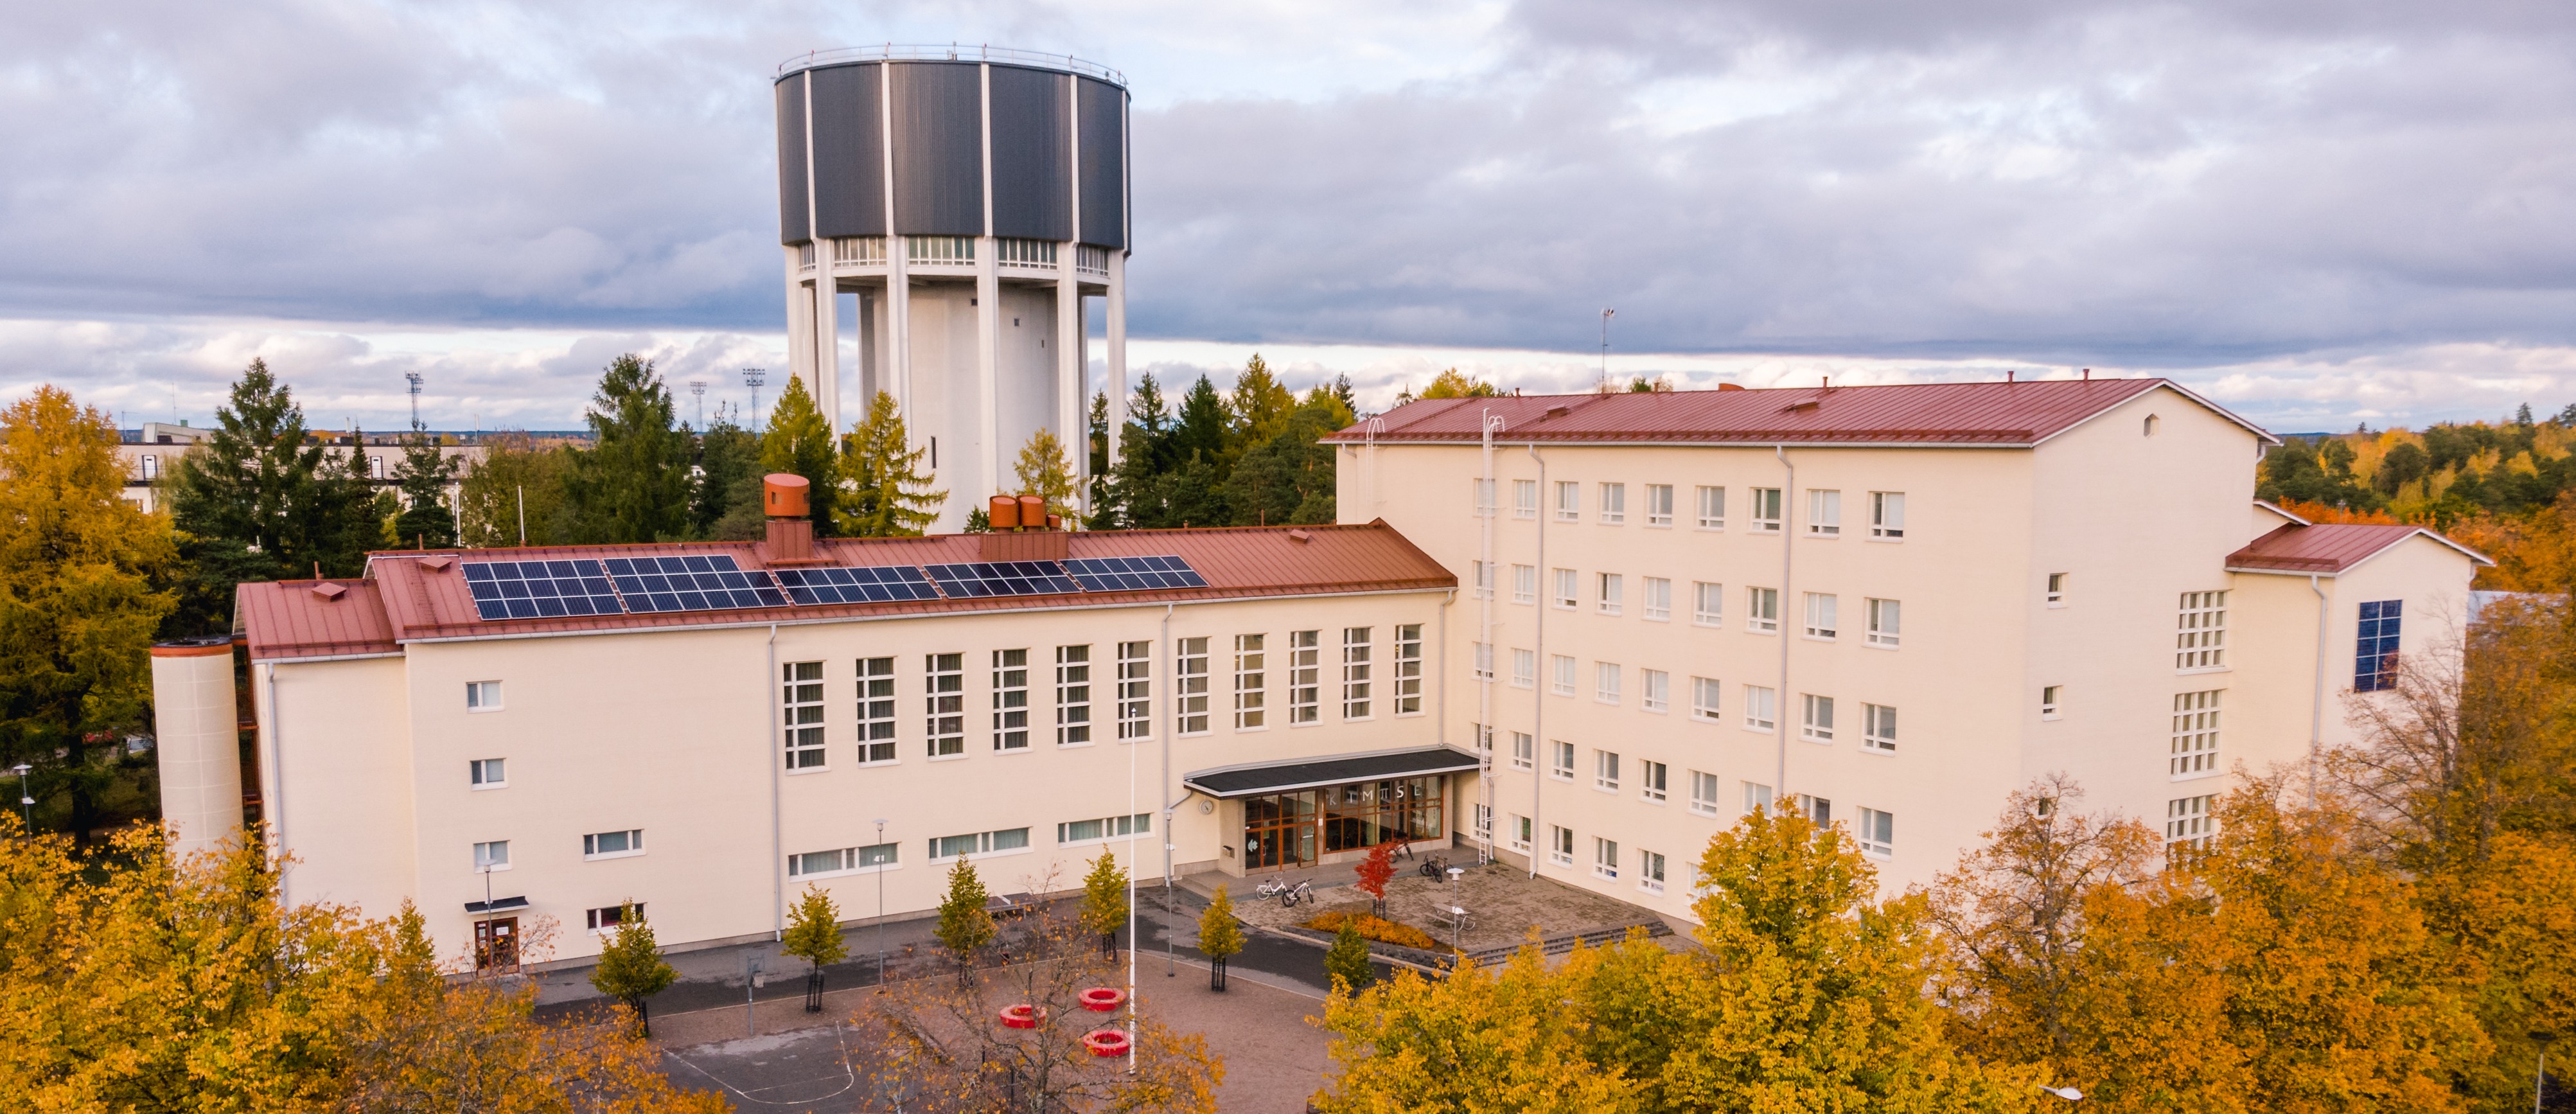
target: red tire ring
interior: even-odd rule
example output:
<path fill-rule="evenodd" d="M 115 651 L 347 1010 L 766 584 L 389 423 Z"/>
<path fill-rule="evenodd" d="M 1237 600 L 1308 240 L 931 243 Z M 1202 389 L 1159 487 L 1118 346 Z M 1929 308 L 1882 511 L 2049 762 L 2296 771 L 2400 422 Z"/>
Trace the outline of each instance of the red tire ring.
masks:
<path fill-rule="evenodd" d="M 1132 1047 L 1132 1040 L 1125 1031 L 1117 1028 L 1104 1028 L 1087 1033 L 1082 1039 L 1082 1043 L 1095 1057 L 1108 1058 L 1126 1056 Z"/>
<path fill-rule="evenodd" d="M 1035 1029 L 1045 1020 L 1046 1014 L 1043 1008 L 1028 1004 L 1018 1004 L 1003 1008 L 998 1014 L 1001 1023 L 1006 1027 L 1017 1029 Z"/>
<path fill-rule="evenodd" d="M 1082 990 L 1078 996 L 1083 1007 L 1094 1012 L 1107 1012 L 1115 1010 L 1126 1002 L 1127 994 L 1122 990 L 1112 988 L 1097 987 Z"/>

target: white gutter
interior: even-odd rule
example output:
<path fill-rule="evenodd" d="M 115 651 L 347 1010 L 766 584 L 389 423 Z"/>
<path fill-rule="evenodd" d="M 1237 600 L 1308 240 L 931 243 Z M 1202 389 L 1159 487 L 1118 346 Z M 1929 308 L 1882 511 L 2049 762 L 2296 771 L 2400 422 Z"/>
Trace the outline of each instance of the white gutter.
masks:
<path fill-rule="evenodd" d="M 269 857 L 277 879 L 277 900 L 281 908 L 291 908 L 287 890 L 288 881 L 284 861 L 287 851 L 284 780 L 282 764 L 282 709 L 278 701 L 276 662 L 264 662 L 268 697 L 268 731 L 270 750 L 270 777 L 273 792 L 263 798 L 264 817 L 274 834 L 274 842 Z"/>
<path fill-rule="evenodd" d="M 1177 727 L 1175 716 L 1180 691 L 1171 646 L 1170 627 L 1176 604 L 1166 603 L 1157 644 L 1165 665 L 1164 674 L 1169 690 L 1164 701 L 1164 730 L 1160 733 L 1161 775 L 1157 792 L 1158 799 L 1170 791 L 1172 737 Z M 1166 909 L 1170 908 L 1175 881 L 1173 874 L 1173 834 L 1171 828 L 1176 802 L 1163 809 L 1164 898 Z M 1136 915 L 1131 888 L 1130 914 L 1131 924 L 1129 988 L 1131 1027 L 1134 1014 L 1135 919 Z M 1176 957 L 1173 926 L 1166 924 L 1167 977 L 1176 977 Z M 1132 807 L 1135 757 L 1131 746 L 1131 803 Z M 1151 677 L 1147 688 L 1150 695 Z"/>
<path fill-rule="evenodd" d="M 1480 608 L 1481 643 L 1490 660 L 1478 684 L 1479 708 L 1474 752 L 1480 755 L 1480 794 L 1485 814 L 1483 864 L 1494 861 L 1492 831 L 1495 822 L 1493 804 L 1493 690 L 1500 664 L 1499 650 L 1495 644 L 1494 608 L 1501 578 L 1495 561 L 1494 538 L 1500 503 L 1494 456 L 1494 433 L 1506 423 L 1486 408 L 1482 419 L 1483 497 L 1487 502 L 1478 509 L 1484 519 L 1481 532 L 1481 566 L 1485 579 Z"/>
<path fill-rule="evenodd" d="M 2322 718 L 2326 687 L 2330 610 L 2330 596 L 2322 587 L 2320 575 L 2310 574 L 2308 583 L 2318 602 L 2318 617 L 2307 777 L 2308 806 L 2315 807 L 2322 748 Z"/>
<path fill-rule="evenodd" d="M 781 767 L 784 751 L 777 745 L 781 737 L 781 726 L 778 720 L 779 701 L 770 698 L 767 688 L 779 674 L 775 650 L 777 629 L 774 624 L 770 629 L 767 645 L 767 672 L 764 682 L 763 700 L 769 710 L 765 715 L 767 738 L 760 749 L 767 755 L 771 786 L 772 854 L 769 865 L 773 882 L 774 940 L 783 940 L 784 918 L 784 870 L 781 816 Z"/>

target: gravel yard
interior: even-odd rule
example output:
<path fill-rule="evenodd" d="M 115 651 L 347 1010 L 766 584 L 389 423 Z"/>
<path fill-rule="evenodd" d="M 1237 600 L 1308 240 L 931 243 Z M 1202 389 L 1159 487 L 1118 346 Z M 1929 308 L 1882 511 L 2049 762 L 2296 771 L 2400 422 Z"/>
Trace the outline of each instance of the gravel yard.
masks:
<path fill-rule="evenodd" d="M 1422 929 L 1446 945 L 1453 937 L 1444 912 L 1453 904 L 1469 910 L 1470 922 L 1459 943 L 1468 952 L 1519 944 L 1533 931 L 1552 934 L 1645 922 L 1656 916 L 1644 909 L 1498 864 L 1467 869 L 1454 886 L 1412 873 L 1399 874 L 1388 886 L 1387 918 Z M 1368 914 L 1371 901 L 1353 886 L 1338 886 L 1317 891 L 1317 901 L 1283 909 L 1276 901 L 1261 901 L 1250 892 L 1257 879 L 1246 879 L 1236 897 L 1236 913 L 1247 923 L 1268 927 L 1292 927 L 1328 910 Z"/>

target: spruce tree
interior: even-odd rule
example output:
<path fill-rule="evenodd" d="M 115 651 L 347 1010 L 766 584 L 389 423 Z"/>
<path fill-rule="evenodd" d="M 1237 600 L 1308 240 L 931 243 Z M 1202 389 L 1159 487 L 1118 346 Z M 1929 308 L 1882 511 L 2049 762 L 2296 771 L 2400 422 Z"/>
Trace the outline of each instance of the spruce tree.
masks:
<path fill-rule="evenodd" d="M 362 572 L 366 553 L 377 541 L 371 494 L 354 464 L 359 452 L 334 453 L 308 436 L 301 411 L 287 386 L 277 382 L 263 360 L 254 359 L 235 383 L 208 439 L 181 456 L 167 483 L 173 524 L 181 533 L 181 555 L 193 573 L 185 587 L 172 634 L 228 633 L 237 583 L 312 576 L 352 577 Z"/>
<path fill-rule="evenodd" d="M 600 954 L 590 980 L 595 989 L 628 1005 L 635 1011 L 643 1036 L 650 1036 L 647 998 L 669 987 L 677 979 L 677 971 L 660 956 L 656 940 L 640 909 L 631 901 L 622 904 L 620 922 Z"/>
<path fill-rule="evenodd" d="M 936 507 L 948 498 L 947 492 L 930 490 L 931 478 L 917 471 L 927 450 L 911 448 L 905 423 L 891 394 L 879 392 L 871 402 L 867 417 L 843 440 L 837 475 L 843 491 L 838 506 L 838 532 L 844 536 L 867 537 L 918 536 L 937 519 Z"/>
<path fill-rule="evenodd" d="M 818 536 L 832 536 L 839 532 L 835 512 L 840 491 L 835 470 L 834 434 L 802 379 L 791 377 L 776 406 L 771 411 L 768 427 L 760 436 L 760 465 L 763 473 L 790 473 L 804 477 L 809 482 L 809 513 Z"/>
<path fill-rule="evenodd" d="M 595 443 L 591 448 L 573 453 L 565 483 L 566 540 L 576 544 L 625 544 L 685 539 L 690 534 L 690 436 L 675 426 L 673 400 L 651 362 L 629 353 L 615 358 L 604 372 L 585 418 Z"/>
<path fill-rule="evenodd" d="M 1228 462 L 1229 419 L 1223 398 L 1205 375 L 1201 375 L 1184 396 L 1172 437 L 1172 455 L 1175 460 L 1186 460 L 1195 455 L 1218 469 L 1215 480 L 1222 482 L 1224 464 Z"/>
<path fill-rule="evenodd" d="M 403 507 L 393 522 L 397 548 L 407 544 L 423 548 L 453 548 L 457 543 L 457 514 L 446 493 L 447 485 L 456 481 L 457 463 L 442 452 L 437 438 L 429 435 L 417 420 L 404 442 L 404 453 L 394 475 Z"/>
<path fill-rule="evenodd" d="M 697 449 L 698 474 L 692 494 L 692 517 L 698 537 L 717 540 L 751 540 L 762 536 L 763 526 L 760 438 L 734 421 L 729 408 L 720 406 L 713 420 L 699 438 Z"/>

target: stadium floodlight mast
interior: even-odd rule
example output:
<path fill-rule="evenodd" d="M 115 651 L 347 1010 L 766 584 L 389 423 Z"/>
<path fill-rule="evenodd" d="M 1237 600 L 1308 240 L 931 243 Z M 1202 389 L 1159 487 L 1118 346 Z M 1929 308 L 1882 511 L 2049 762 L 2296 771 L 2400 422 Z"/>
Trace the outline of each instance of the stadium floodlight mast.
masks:
<path fill-rule="evenodd" d="M 706 381 L 693 379 L 687 382 L 694 399 L 697 430 L 702 434 L 705 430 L 703 415 L 703 398 L 707 385 Z"/>
<path fill-rule="evenodd" d="M 765 368 L 743 368 L 742 372 L 744 383 L 752 390 L 752 417 L 755 427 L 759 422 L 760 407 L 759 402 L 759 390 L 765 383 Z"/>
<path fill-rule="evenodd" d="M 1607 339 L 1607 326 L 1616 313 L 1615 308 L 1604 308 L 1600 313 L 1601 342 L 1602 363 L 1601 361 L 1600 383 L 1605 389 L 1608 383 L 1606 367 L 1607 352 L 1609 347 Z"/>

